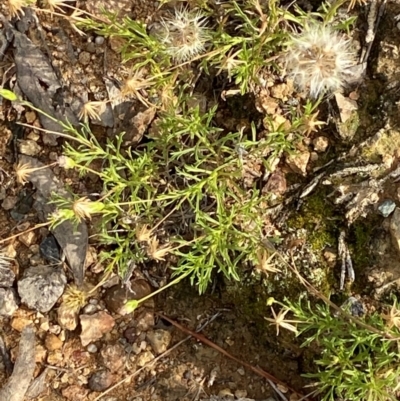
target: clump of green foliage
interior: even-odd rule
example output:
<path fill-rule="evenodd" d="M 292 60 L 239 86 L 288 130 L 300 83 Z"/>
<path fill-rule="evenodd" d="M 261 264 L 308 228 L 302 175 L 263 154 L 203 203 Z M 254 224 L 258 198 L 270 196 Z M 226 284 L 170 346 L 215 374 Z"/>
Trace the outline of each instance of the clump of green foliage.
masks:
<path fill-rule="evenodd" d="M 296 319 L 301 322 L 299 326 L 299 336 L 306 338 L 302 346 L 313 347 L 318 355 L 315 359 L 318 371 L 304 375 L 314 380 L 317 388 L 316 393 L 321 394 L 323 401 L 333 401 L 339 398 L 351 401 L 379 401 L 396 400 L 398 391 L 400 387 L 400 357 L 399 353 L 400 339 L 400 311 L 397 307 L 397 300 L 395 300 L 393 306 L 384 314 L 375 313 L 358 318 L 333 312 L 326 304 L 318 304 L 312 307 L 310 302 L 301 301 L 296 303 L 287 302 L 287 306 L 293 313 Z"/>

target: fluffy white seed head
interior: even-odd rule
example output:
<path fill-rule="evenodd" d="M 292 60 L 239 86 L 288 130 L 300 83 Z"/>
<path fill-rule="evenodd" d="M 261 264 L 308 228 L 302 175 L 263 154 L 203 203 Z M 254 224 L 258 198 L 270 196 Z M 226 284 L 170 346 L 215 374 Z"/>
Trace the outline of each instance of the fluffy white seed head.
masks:
<path fill-rule="evenodd" d="M 350 41 L 328 27 L 322 25 L 314 24 L 305 29 L 300 35 L 293 37 L 285 55 L 287 71 L 301 91 L 309 92 L 310 96 L 315 98 L 324 93 L 333 92 L 343 87 L 352 76 L 349 68 L 355 64 L 355 55 L 351 50 Z"/>
<path fill-rule="evenodd" d="M 175 14 L 170 17 L 166 18 L 161 21 L 161 28 L 157 35 L 160 41 L 165 45 L 167 53 L 178 63 L 187 61 L 200 54 L 205 50 L 205 46 L 209 38 L 209 32 L 206 26 L 206 17 L 200 12 L 193 12 L 186 8 L 175 9 Z"/>

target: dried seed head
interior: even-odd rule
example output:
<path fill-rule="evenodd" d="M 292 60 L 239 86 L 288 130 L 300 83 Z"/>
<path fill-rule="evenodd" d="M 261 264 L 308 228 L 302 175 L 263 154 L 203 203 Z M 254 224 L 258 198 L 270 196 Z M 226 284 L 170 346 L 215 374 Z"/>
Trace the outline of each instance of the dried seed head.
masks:
<path fill-rule="evenodd" d="M 382 314 L 383 319 L 386 320 L 386 324 L 389 329 L 392 329 L 393 326 L 400 328 L 400 311 L 398 308 L 397 302 L 395 301 L 392 306 L 388 313 Z"/>
<path fill-rule="evenodd" d="M 148 225 L 138 225 L 136 228 L 136 238 L 138 242 L 149 242 L 151 237 L 152 231 L 153 230 L 149 229 Z"/>
<path fill-rule="evenodd" d="M 8 7 L 11 19 L 12 18 L 16 17 L 15 18 L 19 19 L 21 16 L 25 15 L 23 8 L 27 7 L 31 4 L 33 0 L 8 0 Z"/>
<path fill-rule="evenodd" d="M 161 21 L 161 27 L 157 35 L 158 39 L 165 45 L 167 53 L 178 63 L 184 62 L 189 60 L 203 52 L 206 44 L 210 38 L 209 31 L 205 26 L 206 20 L 205 16 L 200 12 L 193 12 L 186 8 L 175 9 L 174 15 Z"/>
<path fill-rule="evenodd" d="M 121 89 L 121 95 L 122 99 L 129 98 L 133 98 L 137 99 L 143 103 L 144 105 L 148 106 L 149 104 L 145 99 L 143 94 L 145 94 L 145 90 L 150 87 L 155 82 L 150 78 L 143 78 L 143 71 L 137 71 L 127 79 L 124 83 Z"/>
<path fill-rule="evenodd" d="M 82 107 L 78 116 L 79 118 L 85 120 L 86 122 L 89 118 L 93 120 L 101 120 L 100 115 L 104 109 L 105 105 L 106 102 L 102 101 L 90 101 L 85 103 Z"/>
<path fill-rule="evenodd" d="M 57 11 L 62 13 L 66 13 L 65 12 L 61 7 L 66 6 L 66 3 L 69 2 L 76 1 L 74 0 L 45 0 L 44 3 L 50 10 L 51 12 L 55 12 Z"/>
<path fill-rule="evenodd" d="M 96 201 L 92 201 L 86 197 L 82 197 L 82 198 L 75 200 L 72 205 L 72 209 L 75 215 L 79 221 L 86 219 L 90 220 L 93 214 L 101 212 L 104 208 L 104 205 L 100 202 Z"/>
<path fill-rule="evenodd" d="M 165 256 L 170 253 L 170 252 L 173 248 L 172 247 L 168 245 L 164 245 L 160 246 L 159 241 L 155 236 L 150 239 L 148 243 L 147 252 L 148 256 L 154 260 L 159 261 L 163 261 L 165 260 Z"/>
<path fill-rule="evenodd" d="M 73 285 L 69 285 L 66 289 L 63 295 L 62 300 L 64 306 L 72 311 L 74 311 L 79 312 L 79 311 L 86 303 L 88 295 L 89 294 L 79 289 L 77 286 Z"/>
<path fill-rule="evenodd" d="M 23 163 L 19 162 L 16 167 L 15 170 L 17 179 L 17 183 L 18 182 L 23 185 L 27 183 L 28 182 L 28 178 L 31 172 L 35 170 L 35 168 L 33 168 L 27 163 Z"/>
<path fill-rule="evenodd" d="M 315 23 L 304 29 L 300 35 L 293 37 L 285 57 L 287 71 L 293 78 L 299 89 L 303 91 L 309 92 L 310 96 L 315 98 L 322 94 L 329 92 L 333 92 L 343 87 L 352 76 L 350 69 L 355 63 L 355 55 L 350 48 L 350 42 L 337 32 L 326 26 Z"/>

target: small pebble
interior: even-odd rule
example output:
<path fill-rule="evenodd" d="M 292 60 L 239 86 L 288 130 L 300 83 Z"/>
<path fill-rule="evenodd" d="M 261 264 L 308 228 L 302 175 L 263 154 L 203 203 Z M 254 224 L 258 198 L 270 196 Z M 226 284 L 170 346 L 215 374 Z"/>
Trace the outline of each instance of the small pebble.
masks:
<path fill-rule="evenodd" d="M 395 210 L 396 206 L 395 202 L 392 201 L 392 200 L 386 199 L 388 200 L 384 200 L 378 207 L 378 211 L 382 216 L 386 218 L 387 217 Z"/>
<path fill-rule="evenodd" d="M 88 384 L 89 388 L 93 391 L 100 392 L 105 390 L 110 387 L 113 383 L 114 382 L 114 378 L 110 371 L 106 370 L 101 370 L 99 371 L 94 373 L 90 378 Z"/>
<path fill-rule="evenodd" d="M 245 374 L 245 370 L 242 368 L 238 368 L 237 371 L 241 376 L 244 376 Z"/>
<path fill-rule="evenodd" d="M 91 315 L 99 311 L 99 306 L 91 304 L 87 304 L 83 309 L 83 313 L 86 314 Z"/>
<path fill-rule="evenodd" d="M 92 343 L 93 344 L 89 344 L 87 347 L 87 350 L 88 352 L 93 354 L 97 352 L 98 350 L 98 349 L 96 345 Z"/>
<path fill-rule="evenodd" d="M 99 46 L 103 45 L 105 41 L 105 38 L 101 36 L 97 36 L 95 39 L 95 44 Z"/>

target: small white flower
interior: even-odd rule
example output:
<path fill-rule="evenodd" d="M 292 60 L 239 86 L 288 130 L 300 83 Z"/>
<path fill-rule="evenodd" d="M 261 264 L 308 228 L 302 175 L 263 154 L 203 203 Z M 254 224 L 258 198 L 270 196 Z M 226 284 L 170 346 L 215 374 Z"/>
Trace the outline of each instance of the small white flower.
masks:
<path fill-rule="evenodd" d="M 329 92 L 334 92 L 343 87 L 352 75 L 350 69 L 355 63 L 355 54 L 351 50 L 350 41 L 340 34 L 329 27 L 317 23 L 313 23 L 303 31 L 300 35 L 293 37 L 285 55 L 286 67 L 289 74 L 294 80 L 295 83 L 300 90 L 309 92 L 310 96 L 315 98 L 322 94 Z"/>
<path fill-rule="evenodd" d="M 175 13 L 173 16 L 166 18 L 161 21 L 161 28 L 157 34 L 158 39 L 165 45 L 166 51 L 175 61 L 179 63 L 187 61 L 200 54 L 205 50 L 205 46 L 210 37 L 209 32 L 205 25 L 206 21 L 205 17 L 200 11 L 194 12 L 186 8 L 175 9 Z"/>

